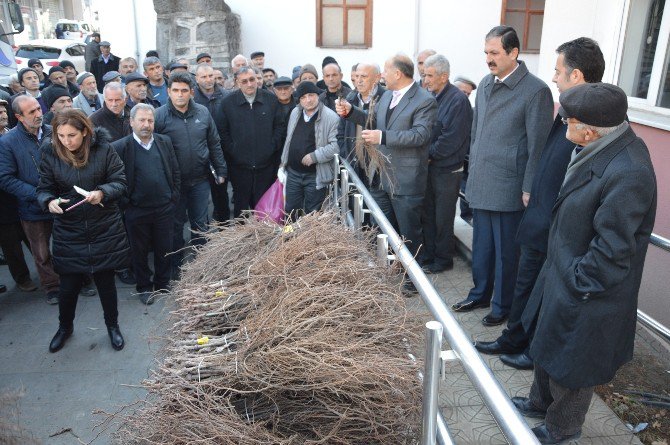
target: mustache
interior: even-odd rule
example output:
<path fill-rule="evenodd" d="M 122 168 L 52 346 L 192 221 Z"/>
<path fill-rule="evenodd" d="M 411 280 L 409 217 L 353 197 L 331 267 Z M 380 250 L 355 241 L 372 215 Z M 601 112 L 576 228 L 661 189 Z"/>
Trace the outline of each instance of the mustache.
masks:
<path fill-rule="evenodd" d="M 497 65 L 493 62 L 486 64 L 490 67 L 497 67 Z"/>

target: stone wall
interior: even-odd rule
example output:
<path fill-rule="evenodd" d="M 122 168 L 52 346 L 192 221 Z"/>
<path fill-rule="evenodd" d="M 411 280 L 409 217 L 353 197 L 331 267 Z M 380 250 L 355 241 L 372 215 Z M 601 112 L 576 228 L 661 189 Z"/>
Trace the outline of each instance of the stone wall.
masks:
<path fill-rule="evenodd" d="M 230 67 L 230 60 L 239 52 L 240 40 L 240 17 L 232 12 L 224 0 L 154 0 L 154 5 L 157 15 L 157 49 L 164 63 L 177 58 L 187 58 L 194 66 L 196 54 L 207 51 L 212 57 L 213 66 L 226 69 Z"/>

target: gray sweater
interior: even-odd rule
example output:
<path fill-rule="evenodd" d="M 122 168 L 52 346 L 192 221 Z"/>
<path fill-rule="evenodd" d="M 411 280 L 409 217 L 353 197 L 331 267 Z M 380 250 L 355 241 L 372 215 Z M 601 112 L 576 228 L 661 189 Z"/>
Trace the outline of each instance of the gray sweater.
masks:
<path fill-rule="evenodd" d="M 532 193 L 531 187 L 536 168 L 553 122 L 553 99 L 549 88 L 543 81 L 529 73 L 524 63 L 520 61 L 518 68 L 503 82 L 496 85 L 494 75 L 487 75 L 480 83 L 477 94 L 472 128 L 469 164 L 469 175 L 466 187 L 466 196 L 472 208 L 493 211 L 514 211 L 523 210 L 522 192 Z"/>

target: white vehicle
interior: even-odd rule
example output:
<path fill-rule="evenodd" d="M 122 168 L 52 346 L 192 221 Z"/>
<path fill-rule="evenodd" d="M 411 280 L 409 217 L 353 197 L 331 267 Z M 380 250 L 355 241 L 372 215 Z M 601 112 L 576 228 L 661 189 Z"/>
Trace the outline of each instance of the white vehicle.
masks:
<path fill-rule="evenodd" d="M 9 81 L 9 77 L 17 72 L 17 63 L 15 59 L 13 50 L 6 36 L 14 34 L 20 34 L 24 29 L 24 25 L 21 12 L 20 7 L 17 3 L 2 1 L 0 6 L 4 12 L 4 16 L 11 19 L 6 23 L 0 20 L 0 85 L 6 86 Z"/>
<path fill-rule="evenodd" d="M 56 38 L 59 39 L 83 41 L 83 40 L 94 31 L 89 23 L 61 19 L 57 22 L 55 30 Z"/>
<path fill-rule="evenodd" d="M 49 72 L 50 67 L 57 65 L 64 60 L 69 60 L 74 64 L 77 71 L 81 72 L 85 71 L 85 62 L 84 58 L 85 46 L 82 42 L 58 39 L 37 39 L 18 46 L 15 55 L 18 70 L 28 67 L 27 64 L 31 58 L 39 58 L 44 66 L 45 73 Z"/>

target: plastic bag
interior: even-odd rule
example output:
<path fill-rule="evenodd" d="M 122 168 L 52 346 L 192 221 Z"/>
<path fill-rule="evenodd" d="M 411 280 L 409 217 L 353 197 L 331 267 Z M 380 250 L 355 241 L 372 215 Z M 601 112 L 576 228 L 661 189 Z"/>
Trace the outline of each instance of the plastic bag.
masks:
<path fill-rule="evenodd" d="M 284 204 L 283 185 L 278 178 L 264 194 L 258 202 L 255 209 L 258 220 L 271 220 L 279 224 L 281 224 L 284 218 Z"/>

